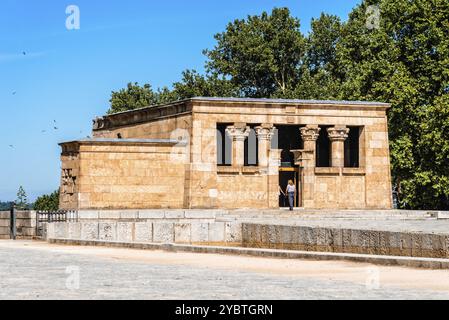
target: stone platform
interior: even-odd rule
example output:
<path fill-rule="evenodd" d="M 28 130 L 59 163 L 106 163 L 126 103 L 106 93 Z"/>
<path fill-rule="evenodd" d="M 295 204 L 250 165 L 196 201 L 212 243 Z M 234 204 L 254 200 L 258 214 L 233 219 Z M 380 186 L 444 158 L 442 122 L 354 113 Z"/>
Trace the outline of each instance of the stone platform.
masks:
<path fill-rule="evenodd" d="M 372 211 L 299 210 L 292 212 L 281 210 L 158 210 L 108 211 L 81 211 L 77 223 L 55 223 L 48 225 L 48 239 L 69 239 L 150 243 L 162 243 L 193 244 L 295 250 L 417 257 L 442 258 L 449 258 L 449 220 L 435 218 L 442 215 L 436 212 L 426 211 L 402 211 L 396 210 Z"/>

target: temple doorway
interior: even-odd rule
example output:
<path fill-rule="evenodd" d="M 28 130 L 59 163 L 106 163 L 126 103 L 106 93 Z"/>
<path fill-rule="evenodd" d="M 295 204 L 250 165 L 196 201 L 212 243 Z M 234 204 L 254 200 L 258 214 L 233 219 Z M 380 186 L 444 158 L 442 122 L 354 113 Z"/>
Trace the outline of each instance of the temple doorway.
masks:
<path fill-rule="evenodd" d="M 301 190 L 299 170 L 298 168 L 280 168 L 279 175 L 279 185 L 285 194 L 289 179 L 290 181 L 291 179 L 296 187 L 296 193 L 295 198 L 294 207 L 301 207 Z M 279 208 L 288 208 L 289 206 L 288 198 L 281 195 L 279 198 Z"/>
<path fill-rule="evenodd" d="M 279 170 L 279 185 L 285 193 L 285 191 L 289 180 L 292 180 L 296 186 L 295 207 L 299 207 L 302 205 L 301 200 L 301 183 L 300 168 L 295 164 L 294 155 L 291 151 L 294 150 L 298 150 L 303 148 L 303 142 L 301 138 L 300 129 L 303 126 L 295 125 L 276 125 L 277 131 L 274 138 L 276 145 L 272 147 L 282 150 L 281 155 L 281 166 Z M 288 199 L 280 195 L 279 204 L 281 208 L 289 207 Z"/>

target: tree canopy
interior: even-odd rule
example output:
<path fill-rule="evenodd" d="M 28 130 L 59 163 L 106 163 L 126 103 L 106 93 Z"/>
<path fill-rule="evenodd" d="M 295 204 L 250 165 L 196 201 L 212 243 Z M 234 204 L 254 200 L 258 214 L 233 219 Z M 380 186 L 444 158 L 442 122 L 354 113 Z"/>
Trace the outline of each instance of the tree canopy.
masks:
<path fill-rule="evenodd" d="M 300 21 L 291 15 L 287 8 L 276 8 L 270 13 L 265 12 L 229 23 L 224 31 L 215 35 L 216 45 L 212 49 L 203 51 L 206 57 L 206 74 L 202 75 L 192 70 L 185 71 L 180 82 L 173 83 L 173 89 L 152 90 L 150 85 L 129 84 L 127 89 L 112 93 L 111 113 L 194 96 L 216 96 L 315 99 L 337 99 L 391 102 L 392 107 L 388 114 L 390 135 L 393 182 L 399 193 L 401 207 L 421 209 L 449 209 L 449 2 L 445 0 L 365 0 L 353 9 L 346 22 L 341 22 L 338 17 L 324 13 L 312 20 L 310 33 L 304 36 L 300 30 Z"/>
<path fill-rule="evenodd" d="M 39 211 L 57 211 L 59 208 L 59 190 L 56 191 L 48 195 L 44 195 L 40 197 L 37 198 L 33 206 L 33 209 Z"/>
<path fill-rule="evenodd" d="M 23 210 L 24 210 L 28 209 L 29 205 L 26 192 L 22 186 L 20 186 L 18 191 L 17 194 L 17 198 L 15 202 L 17 208 Z"/>

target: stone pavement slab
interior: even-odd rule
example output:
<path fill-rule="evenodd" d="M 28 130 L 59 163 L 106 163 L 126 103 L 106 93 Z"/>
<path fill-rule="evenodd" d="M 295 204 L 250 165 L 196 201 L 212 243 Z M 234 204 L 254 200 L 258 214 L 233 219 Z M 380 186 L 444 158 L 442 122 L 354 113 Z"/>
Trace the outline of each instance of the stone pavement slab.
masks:
<path fill-rule="evenodd" d="M 374 268 L 369 265 L 355 265 L 351 263 L 338 262 L 300 261 L 292 262 L 288 260 L 177 253 L 166 253 L 120 249 L 54 246 L 43 243 L 0 241 L 0 299 L 192 299 L 196 300 L 209 299 L 225 300 L 232 299 L 443 299 L 449 299 L 448 271 L 417 270 L 404 268 Z M 370 278 L 373 273 L 378 273 L 379 285 L 374 285 Z M 79 287 L 74 286 L 73 276 L 79 275 Z"/>

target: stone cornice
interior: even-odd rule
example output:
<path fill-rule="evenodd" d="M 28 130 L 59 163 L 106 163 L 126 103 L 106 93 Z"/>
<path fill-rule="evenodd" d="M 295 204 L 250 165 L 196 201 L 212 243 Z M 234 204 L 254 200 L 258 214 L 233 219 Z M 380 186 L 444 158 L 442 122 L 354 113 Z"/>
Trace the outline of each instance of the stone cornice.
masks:
<path fill-rule="evenodd" d="M 120 146 L 183 146 L 187 145 L 187 141 L 182 141 L 170 139 L 85 139 L 83 140 L 78 140 L 66 142 L 59 143 L 62 149 L 63 154 L 71 152 L 76 152 L 80 146 L 85 145 L 97 145 Z"/>
<path fill-rule="evenodd" d="M 143 108 L 99 117 L 93 120 L 93 131 L 105 130 L 137 124 L 149 122 L 171 117 L 175 117 L 186 114 L 190 114 L 192 111 L 192 104 L 187 101 L 180 101 L 170 104 Z"/>
<path fill-rule="evenodd" d="M 378 110 L 385 111 L 391 107 L 389 103 L 354 101 L 305 100 L 267 99 L 232 98 L 196 97 L 179 101 L 168 104 L 147 107 L 99 117 L 93 120 L 93 131 L 107 130 L 159 120 L 161 119 L 189 114 L 193 112 L 193 106 L 208 106 L 213 107 L 230 105 L 236 107 L 246 108 L 255 106 L 265 108 L 271 108 L 275 107 L 288 109 L 294 114 L 295 109 L 311 108 L 328 109 L 351 109 Z"/>

